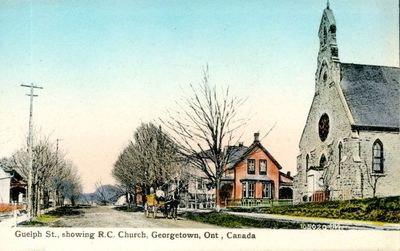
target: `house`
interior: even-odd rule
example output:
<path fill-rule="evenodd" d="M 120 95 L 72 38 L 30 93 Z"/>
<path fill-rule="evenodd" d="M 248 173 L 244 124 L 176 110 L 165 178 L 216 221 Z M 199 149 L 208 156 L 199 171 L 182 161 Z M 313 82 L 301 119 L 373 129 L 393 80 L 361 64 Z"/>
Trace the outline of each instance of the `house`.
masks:
<path fill-rule="evenodd" d="M 192 168 L 186 175 L 186 192 L 182 193 L 181 199 L 185 207 L 190 208 L 201 208 L 199 209 L 208 208 L 215 208 L 215 188 L 210 187 L 210 182 L 206 175 L 198 169 Z"/>
<path fill-rule="evenodd" d="M 0 170 L 0 203 L 9 203 L 10 201 L 10 192 L 11 186 L 10 188 L 11 181 L 10 183 L 11 177 L 8 173 L 6 173 L 1 167 Z"/>
<path fill-rule="evenodd" d="M 338 46 L 336 42 L 337 29 L 334 15 L 328 4 L 323 12 L 318 34 L 320 43 L 317 69 L 315 75 L 315 91 L 313 100 L 299 144 L 300 153 L 297 158 L 297 174 L 294 180 L 294 202 L 330 200 L 343 200 L 379 196 L 400 196 L 400 129 L 400 99 L 399 92 L 400 68 L 394 67 L 344 63 L 340 62 Z"/>
<path fill-rule="evenodd" d="M 289 172 L 285 174 L 281 171 L 282 167 L 278 162 L 261 143 L 259 139 L 259 133 L 254 133 L 254 142 L 248 147 L 239 144 L 239 146 L 230 146 L 234 149 L 231 149 L 232 155 L 230 163 L 226 168 L 224 177 L 222 179 L 222 184 L 221 189 L 225 195 L 222 199 L 232 200 L 236 201 L 246 199 L 275 199 L 277 200 L 283 198 L 288 199 L 292 199 L 292 178 Z"/>
<path fill-rule="evenodd" d="M 26 191 L 26 183 L 23 178 L 17 170 L 7 167 L 7 165 L 4 165 L 4 161 L 0 161 L 0 203 L 20 203 L 24 202 Z"/>

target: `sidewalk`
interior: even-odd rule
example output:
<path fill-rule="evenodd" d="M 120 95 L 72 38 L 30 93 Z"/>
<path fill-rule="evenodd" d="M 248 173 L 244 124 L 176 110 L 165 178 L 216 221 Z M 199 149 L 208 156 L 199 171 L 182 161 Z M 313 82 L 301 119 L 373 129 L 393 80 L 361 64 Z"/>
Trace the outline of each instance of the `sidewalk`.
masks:
<path fill-rule="evenodd" d="M 238 212 L 224 211 L 226 213 L 239 216 L 251 218 L 262 219 L 268 219 L 275 220 L 292 222 L 303 223 L 306 229 L 324 229 L 322 226 L 327 225 L 326 229 L 349 230 L 355 229 L 360 230 L 395 230 L 400 231 L 400 224 L 364 221 L 353 220 L 339 219 L 322 218 L 306 217 L 295 216 L 279 215 L 256 213 Z"/>
<path fill-rule="evenodd" d="M 20 213 L 18 211 L 16 215 L 12 214 L 14 213 L 9 213 L 6 217 L 2 218 L 0 218 L 0 227 L 14 227 L 18 224 L 25 221 L 29 220 L 28 217 L 29 216 L 25 213 Z M 43 209 L 40 211 L 42 215 L 48 212 L 56 209 L 58 207 L 50 207 L 52 208 Z"/>
<path fill-rule="evenodd" d="M 392 223 L 387 223 L 355 220 L 337 219 L 324 218 L 306 217 L 297 216 L 279 215 L 268 214 L 258 213 L 250 212 L 252 213 L 244 212 L 234 212 L 223 209 L 220 213 L 223 213 L 240 216 L 248 218 L 263 219 L 268 219 L 272 220 L 281 221 L 304 224 L 304 229 L 317 230 L 329 229 L 334 230 L 383 230 L 400 231 L 400 224 Z M 190 209 L 182 208 L 178 211 L 185 212 L 205 213 L 215 211 L 211 209 Z"/>
<path fill-rule="evenodd" d="M 28 220 L 28 218 L 27 214 L 17 214 L 16 217 L 13 215 L 9 217 L 5 218 L 2 218 L 0 221 L 0 227 L 14 227 L 18 224 L 24 221 Z"/>

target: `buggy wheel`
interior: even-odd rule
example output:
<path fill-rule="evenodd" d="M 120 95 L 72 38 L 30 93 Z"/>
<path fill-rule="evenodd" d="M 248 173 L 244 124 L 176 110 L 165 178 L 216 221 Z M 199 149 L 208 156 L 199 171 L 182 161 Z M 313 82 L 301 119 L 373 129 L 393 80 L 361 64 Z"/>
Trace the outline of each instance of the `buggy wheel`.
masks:
<path fill-rule="evenodd" d="M 153 218 L 156 218 L 157 212 L 157 208 L 155 205 L 153 208 Z"/>
<path fill-rule="evenodd" d="M 149 208 L 147 202 L 146 202 L 144 206 L 144 213 L 147 218 L 149 217 Z"/>

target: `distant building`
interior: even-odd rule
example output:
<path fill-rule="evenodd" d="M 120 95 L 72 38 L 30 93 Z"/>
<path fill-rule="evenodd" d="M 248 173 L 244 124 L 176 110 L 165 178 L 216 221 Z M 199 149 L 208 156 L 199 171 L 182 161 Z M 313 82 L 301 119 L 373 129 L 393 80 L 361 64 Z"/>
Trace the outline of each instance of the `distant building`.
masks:
<path fill-rule="evenodd" d="M 343 200 L 376 196 L 385 196 L 400 195 L 400 99 L 399 92 L 400 68 L 396 67 L 377 66 L 357 64 L 341 63 L 339 59 L 339 54 L 336 38 L 337 27 L 333 13 L 329 6 L 323 12 L 319 30 L 320 47 L 318 57 L 318 64 L 315 76 L 315 91 L 313 100 L 299 144 L 300 154 L 297 158 L 297 174 L 294 181 L 294 198 L 296 202 L 328 199 L 337 200 Z"/>

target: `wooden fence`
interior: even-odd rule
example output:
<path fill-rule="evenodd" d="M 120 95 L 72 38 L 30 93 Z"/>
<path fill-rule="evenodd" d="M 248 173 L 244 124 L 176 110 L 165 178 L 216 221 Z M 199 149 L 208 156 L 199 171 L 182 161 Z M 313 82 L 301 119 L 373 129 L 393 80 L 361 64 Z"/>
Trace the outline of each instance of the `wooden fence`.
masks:
<path fill-rule="evenodd" d="M 242 208 L 254 208 L 271 207 L 275 206 L 292 205 L 294 200 L 288 199 L 275 200 L 271 199 L 263 199 L 245 198 L 247 199 L 229 200 L 225 201 L 227 202 L 222 203 L 222 206 L 224 206 L 227 208 L 239 207 Z"/>

